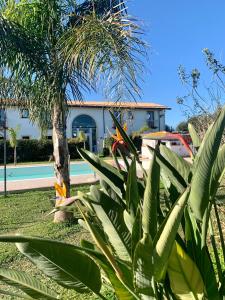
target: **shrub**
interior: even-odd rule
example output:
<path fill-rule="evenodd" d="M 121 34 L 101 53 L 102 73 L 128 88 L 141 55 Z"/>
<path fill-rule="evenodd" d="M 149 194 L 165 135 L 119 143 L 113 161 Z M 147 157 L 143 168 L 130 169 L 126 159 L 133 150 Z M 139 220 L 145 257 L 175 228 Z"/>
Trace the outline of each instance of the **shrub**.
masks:
<path fill-rule="evenodd" d="M 110 155 L 110 149 L 105 147 L 104 147 L 102 151 L 103 158 L 104 157 L 106 157 Z"/>
<path fill-rule="evenodd" d="M 142 137 L 140 136 L 134 136 L 133 138 L 132 136 L 132 141 L 139 152 L 140 150 L 141 152 L 142 141 Z"/>
<path fill-rule="evenodd" d="M 103 281 L 111 285 L 117 299 L 182 299 L 222 299 L 225 295 L 224 266 L 218 252 L 219 242 L 225 261 L 225 246 L 221 228 L 220 217 L 217 210 L 216 195 L 225 170 L 225 146 L 219 147 L 225 125 L 225 106 L 214 124 L 210 127 L 202 143 L 193 127 L 189 126 L 194 145 L 199 149 L 191 164 L 184 160 L 175 153 L 161 144 L 159 149 L 149 148 L 153 156 L 150 167 L 148 171 L 143 170 L 143 179 L 137 177 L 136 166 L 141 166 L 138 155 L 133 143 L 113 116 L 113 120 L 119 129 L 132 154 L 132 159 L 131 163 L 123 156 L 125 169 L 113 167 L 92 153 L 86 150 L 79 150 L 80 154 L 92 167 L 100 177 L 100 188 L 91 185 L 89 193 L 79 193 L 76 204 L 83 218 L 79 222 L 92 234 L 92 241 L 81 240 L 81 247 L 51 240 L 17 235 L 0 236 L 0 242 L 15 242 L 19 251 L 29 259 L 46 275 L 64 287 L 83 293 L 91 291 L 101 298 L 105 299 L 100 291 Z M 57 294 L 40 284 L 32 277 L 19 271 L 0 269 L 1 280 L 18 287 L 34 298 L 57 299 Z M 220 237 L 219 241 L 215 239 L 214 233 L 215 227 Z M 63 206 L 57 209 L 68 209 L 73 210 L 75 206 L 67 207 Z M 216 223 L 211 220 L 213 211 L 216 216 Z M 164 190 L 160 190 L 161 182 Z M 214 256 L 216 262 L 213 266 Z"/>
<path fill-rule="evenodd" d="M 115 140 L 111 137 L 108 137 L 104 139 L 104 148 L 106 148 L 110 149 L 111 148 L 114 141 Z"/>
<path fill-rule="evenodd" d="M 20 162 L 27 162 L 44 161 L 48 161 L 53 153 L 53 145 L 52 140 L 18 140 L 17 149 L 17 161 Z M 72 139 L 69 139 L 68 142 L 69 151 L 71 159 L 81 158 L 80 157 L 77 151 L 77 147 L 83 147 L 83 141 L 82 143 L 78 143 Z M 7 142 L 7 161 L 8 163 L 12 163 L 14 161 L 13 150 L 10 146 L 8 140 Z M 4 145 L 2 139 L 0 142 L 0 163 L 3 163 L 3 149 Z"/>

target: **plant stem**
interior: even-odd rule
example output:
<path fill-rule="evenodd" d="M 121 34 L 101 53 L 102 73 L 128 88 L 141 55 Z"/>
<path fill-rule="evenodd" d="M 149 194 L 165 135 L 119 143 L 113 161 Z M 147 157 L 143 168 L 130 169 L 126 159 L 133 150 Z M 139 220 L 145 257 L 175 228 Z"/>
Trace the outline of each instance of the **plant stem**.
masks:
<path fill-rule="evenodd" d="M 211 204 L 209 204 L 206 210 L 205 214 L 203 218 L 202 227 L 202 231 L 201 244 L 202 250 L 205 247 L 206 243 L 208 229 L 210 214 L 211 208 Z"/>
<path fill-rule="evenodd" d="M 222 250 L 224 263 L 225 263 L 225 246 L 223 234 L 220 220 L 219 215 L 217 208 L 216 203 L 213 204 L 214 208 L 217 224 L 220 237 L 220 241 Z"/>
<path fill-rule="evenodd" d="M 216 240 L 215 242 L 214 232 L 211 219 L 210 217 L 209 222 L 209 227 L 210 237 L 211 241 L 214 254 L 217 268 L 218 274 L 218 276 L 221 283 L 223 279 L 222 268 L 221 270 L 221 265 L 217 249 Z"/>

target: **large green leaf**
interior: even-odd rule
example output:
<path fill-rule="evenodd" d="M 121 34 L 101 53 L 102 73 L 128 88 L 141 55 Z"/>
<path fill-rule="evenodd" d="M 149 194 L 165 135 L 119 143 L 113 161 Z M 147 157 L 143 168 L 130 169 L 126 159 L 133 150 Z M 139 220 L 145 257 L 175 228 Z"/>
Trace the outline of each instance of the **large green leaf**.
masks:
<path fill-rule="evenodd" d="M 116 203 L 112 203 L 112 200 L 104 193 L 94 186 L 91 186 L 91 195 L 93 200 L 91 203 L 97 216 L 101 223 L 104 231 L 107 236 L 109 241 L 114 249 L 118 257 L 126 261 L 131 261 L 131 235 L 125 224 L 123 216 L 123 210 L 120 205 Z"/>
<path fill-rule="evenodd" d="M 99 228 L 95 225 L 92 219 L 87 214 L 83 212 L 81 205 L 78 202 L 78 206 L 83 217 L 84 218 L 92 237 L 95 242 L 97 246 L 102 252 L 114 270 L 116 276 L 121 282 L 136 299 L 138 299 L 137 298 L 133 290 L 132 275 L 132 270 L 127 266 L 131 265 L 123 261 L 118 259 L 117 257 L 113 255 L 112 249 L 110 249 L 108 245 L 107 245 L 102 237 L 101 232 L 99 232 Z"/>
<path fill-rule="evenodd" d="M 0 236 L 0 241 L 11 242 L 15 242 L 20 252 L 30 259 L 43 273 L 64 287 L 75 290 L 81 293 L 93 291 L 93 292 L 98 293 L 101 287 L 101 281 L 100 270 L 93 260 L 82 252 L 79 247 L 64 243 L 51 240 L 33 237 L 19 236 L 14 236 Z"/>
<path fill-rule="evenodd" d="M 51 300 L 59 299 L 59 296 L 53 291 L 47 287 L 34 277 L 24 272 L 15 270 L 9 269 L 0 268 L 0 280 L 10 285 L 11 286 L 18 288 L 34 299 L 53 299 Z"/>
<path fill-rule="evenodd" d="M 78 202 L 77 204 L 80 211 L 86 223 L 86 225 L 93 239 L 97 246 L 102 252 L 105 256 L 113 268 L 116 273 L 118 278 L 124 277 L 123 276 L 122 271 L 119 267 L 108 245 L 105 241 L 104 236 L 103 238 L 102 233 L 96 225 L 92 220 L 90 216 L 86 213 L 85 212 L 82 205 Z"/>
<path fill-rule="evenodd" d="M 136 165 L 136 161 L 134 158 L 132 161 L 129 169 L 127 182 L 126 187 L 126 197 L 127 207 L 128 211 L 131 215 L 133 218 L 136 214 L 137 210 L 140 200 L 138 185 L 137 180 Z"/>
<path fill-rule="evenodd" d="M 136 214 L 132 229 L 132 257 L 133 257 L 136 246 L 138 242 L 139 242 L 143 235 L 142 226 L 142 216 L 139 208 Z"/>
<path fill-rule="evenodd" d="M 102 179 L 100 177 L 100 184 L 101 188 L 103 191 L 105 193 L 114 201 L 121 205 L 124 209 L 126 208 L 126 204 L 124 200 L 120 197 L 117 194 L 109 184 Z"/>
<path fill-rule="evenodd" d="M 148 146 L 149 151 L 153 154 L 154 152 L 156 155 L 156 160 L 159 165 L 168 177 L 173 185 L 177 188 L 177 190 L 181 193 L 184 191 L 187 186 L 187 185 L 184 179 L 183 178 L 177 171 L 159 152 L 153 148 Z"/>
<path fill-rule="evenodd" d="M 140 295 L 140 299 L 147 300 L 152 300 L 154 296 L 153 281 L 153 273 L 154 275 L 153 266 L 154 266 L 153 261 L 153 247 L 151 238 L 149 234 L 144 233 L 144 235 L 142 239 L 138 242 L 134 252 L 133 267 L 134 284 L 136 292 Z"/>
<path fill-rule="evenodd" d="M 168 265 L 168 272 L 171 288 L 176 297 L 181 300 L 191 300 L 195 299 L 197 300 L 204 299 L 204 284 L 200 273 L 196 265 L 176 241 L 173 246 Z"/>
<path fill-rule="evenodd" d="M 187 184 L 190 174 L 191 164 L 189 163 L 176 153 L 164 145 L 162 143 L 160 146 L 160 151 L 161 153 L 167 160 L 177 171 L 185 180 Z"/>
<path fill-rule="evenodd" d="M 14 298 L 16 299 L 18 298 L 20 299 L 29 300 L 33 299 L 31 297 L 17 293 L 10 292 L 9 290 L 1 290 L 0 288 L 0 295 L 10 296 L 11 297 L 15 297 L 11 299 L 15 299 Z"/>
<path fill-rule="evenodd" d="M 193 172 L 194 172 L 197 166 L 203 150 L 206 142 L 210 134 L 211 130 L 214 125 L 214 123 L 211 123 L 208 128 L 205 134 L 200 146 L 196 155 L 194 159 L 192 168 Z"/>
<path fill-rule="evenodd" d="M 186 208 L 185 213 L 185 237 L 188 255 L 193 259 L 197 266 L 202 276 L 209 299 L 213 299 L 218 300 L 220 299 L 217 282 L 216 276 L 207 248 L 201 246 L 201 237 L 196 220 L 192 215 L 189 209 Z"/>
<path fill-rule="evenodd" d="M 157 281 L 161 281 L 164 278 L 167 266 L 168 261 L 175 239 L 178 230 L 185 206 L 187 202 L 190 190 L 186 189 L 179 199 L 175 202 L 169 214 L 159 229 L 157 234 L 154 240 L 155 247 L 154 252 L 154 262 L 157 267 L 154 271 L 156 272 L 154 274 Z"/>
<path fill-rule="evenodd" d="M 79 149 L 78 151 L 82 158 L 89 163 L 92 168 L 100 177 L 101 178 L 110 185 L 112 189 L 116 192 L 119 197 L 122 197 L 123 194 L 125 194 L 123 177 L 117 169 L 100 159 L 99 157 L 88 151 L 83 149 Z"/>
<path fill-rule="evenodd" d="M 137 150 L 134 144 L 127 134 L 126 133 L 119 122 L 118 121 L 117 119 L 111 111 L 109 111 L 114 123 L 118 129 L 122 137 L 127 144 L 130 150 L 136 159 L 138 161 L 139 161 L 139 157 L 137 151 Z"/>
<path fill-rule="evenodd" d="M 224 174 L 225 168 L 225 145 L 223 145 L 219 150 L 215 161 L 213 167 L 211 175 L 210 190 L 210 194 L 212 198 L 214 197 L 221 181 Z"/>
<path fill-rule="evenodd" d="M 188 125 L 188 130 L 190 134 L 194 147 L 197 149 L 199 148 L 201 144 L 201 140 L 196 131 L 194 127 L 190 122 Z"/>
<path fill-rule="evenodd" d="M 216 159 L 219 148 L 225 125 L 225 106 L 224 106 L 213 125 L 208 130 L 204 138 L 201 146 L 198 152 L 197 158 L 196 162 L 194 166 L 194 172 L 191 185 L 191 191 L 189 199 L 190 204 L 196 218 L 202 220 L 209 202 L 210 196 L 210 186 L 211 174 L 214 163 Z"/>
<path fill-rule="evenodd" d="M 161 182 L 163 186 L 164 190 L 164 194 L 167 202 L 168 202 L 169 206 L 173 205 L 178 198 L 179 198 L 180 194 L 180 193 L 176 187 L 170 180 L 170 179 L 164 170 L 161 168 L 160 172 L 160 176 Z"/>
<path fill-rule="evenodd" d="M 123 214 L 125 225 L 126 223 L 126 226 L 130 233 L 132 233 L 132 229 L 135 221 L 135 217 L 129 213 L 128 214 L 127 210 L 124 210 Z"/>
<path fill-rule="evenodd" d="M 159 194 L 160 176 L 160 168 L 157 162 L 156 161 L 156 156 L 154 152 L 150 165 L 150 167 L 148 173 L 147 182 L 145 191 L 144 196 L 143 206 L 142 217 L 142 222 L 143 232 L 150 235 L 153 241 L 157 231 L 157 208 L 159 199 L 158 198 Z"/>
<path fill-rule="evenodd" d="M 117 277 L 114 270 L 107 260 L 104 255 L 98 252 L 96 252 L 96 247 L 95 245 L 88 241 L 86 241 L 82 240 L 81 245 L 85 248 L 86 248 L 87 253 L 95 260 L 104 272 L 108 278 L 113 288 L 118 299 L 129 300 L 134 300 L 135 298 Z M 131 273 L 128 269 L 125 273 L 129 272 Z M 88 251 L 90 250 L 95 250 L 95 251 Z M 129 279 L 132 280 L 132 278 Z M 133 283 L 129 284 L 132 285 L 132 284 Z"/>

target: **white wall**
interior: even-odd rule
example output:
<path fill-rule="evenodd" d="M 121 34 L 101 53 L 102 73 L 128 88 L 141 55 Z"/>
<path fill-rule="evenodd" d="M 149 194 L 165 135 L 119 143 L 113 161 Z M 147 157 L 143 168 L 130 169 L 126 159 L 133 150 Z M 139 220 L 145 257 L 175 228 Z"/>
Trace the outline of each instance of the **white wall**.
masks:
<path fill-rule="evenodd" d="M 14 128 L 19 125 L 20 127 L 20 129 L 18 133 L 18 138 L 20 139 L 24 136 L 28 136 L 33 139 L 37 139 L 40 138 L 40 131 L 38 127 L 34 124 L 33 125 L 29 119 L 30 118 L 21 118 L 21 116 L 19 110 L 15 109 L 8 109 L 7 112 L 6 116 L 7 118 L 7 126 L 11 128 Z"/>
<path fill-rule="evenodd" d="M 109 113 L 108 109 L 98 108 L 89 108 L 77 107 L 73 107 L 69 109 L 67 121 L 67 137 L 70 138 L 72 137 L 72 123 L 74 119 L 78 116 L 82 114 L 86 114 L 90 116 L 95 120 L 96 124 L 96 134 L 99 145 L 101 147 L 104 136 L 104 134 L 108 134 L 109 131 L 114 132 L 113 126 L 113 122 Z M 14 128 L 18 125 L 20 125 L 19 138 L 21 138 L 24 136 L 30 136 L 30 138 L 36 139 L 40 138 L 40 132 L 39 128 L 35 125 L 31 123 L 29 119 L 21 118 L 19 110 L 13 109 L 7 109 L 7 126 Z M 147 116 L 147 109 L 133 109 L 132 112 L 134 117 L 133 120 L 127 122 L 128 129 L 128 133 L 138 130 L 146 124 Z M 158 128 L 151 131 L 165 130 L 165 110 L 154 110 L 154 126 Z M 124 112 L 124 119 L 127 120 L 127 112 Z M 48 135 L 51 135 L 51 131 L 48 131 Z M 159 127 L 160 122 L 160 129 Z M 158 116 L 161 115 L 161 117 Z"/>

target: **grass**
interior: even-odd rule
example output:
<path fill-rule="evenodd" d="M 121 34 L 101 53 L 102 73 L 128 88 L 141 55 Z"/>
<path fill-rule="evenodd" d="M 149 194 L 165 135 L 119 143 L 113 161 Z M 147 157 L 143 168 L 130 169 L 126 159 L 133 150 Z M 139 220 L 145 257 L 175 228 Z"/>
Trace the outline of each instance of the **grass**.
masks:
<path fill-rule="evenodd" d="M 48 212 L 52 209 L 52 200 L 54 196 L 54 191 L 53 190 L 37 191 L 31 191 L 23 193 L 10 195 L 6 198 L 0 197 L 1 212 L 0 221 L 0 234 L 13 233 L 22 233 L 28 235 L 39 236 L 59 240 L 78 245 L 81 238 L 90 239 L 89 233 L 83 229 L 77 224 L 55 224 L 52 222 L 53 216 L 47 216 Z M 78 294 L 74 291 L 61 288 L 61 287 L 45 277 L 26 259 L 18 251 L 14 244 L 4 243 L 0 243 L 0 261 L 1 267 L 11 268 L 25 271 L 39 278 L 43 282 L 47 284 L 59 293 L 62 299 L 75 299 L 80 300 L 91 299 L 99 299 L 91 294 Z M 78 189 L 81 191 L 87 191 L 90 187 L 85 185 L 74 188 L 73 189 L 72 194 L 74 195 Z M 113 299 L 113 295 L 106 290 L 102 293 L 109 299 Z M 0 299 L 17 299 L 15 298 L 1 295 Z M 6 289 L 6 285 L 1 285 L 0 289 Z"/>

